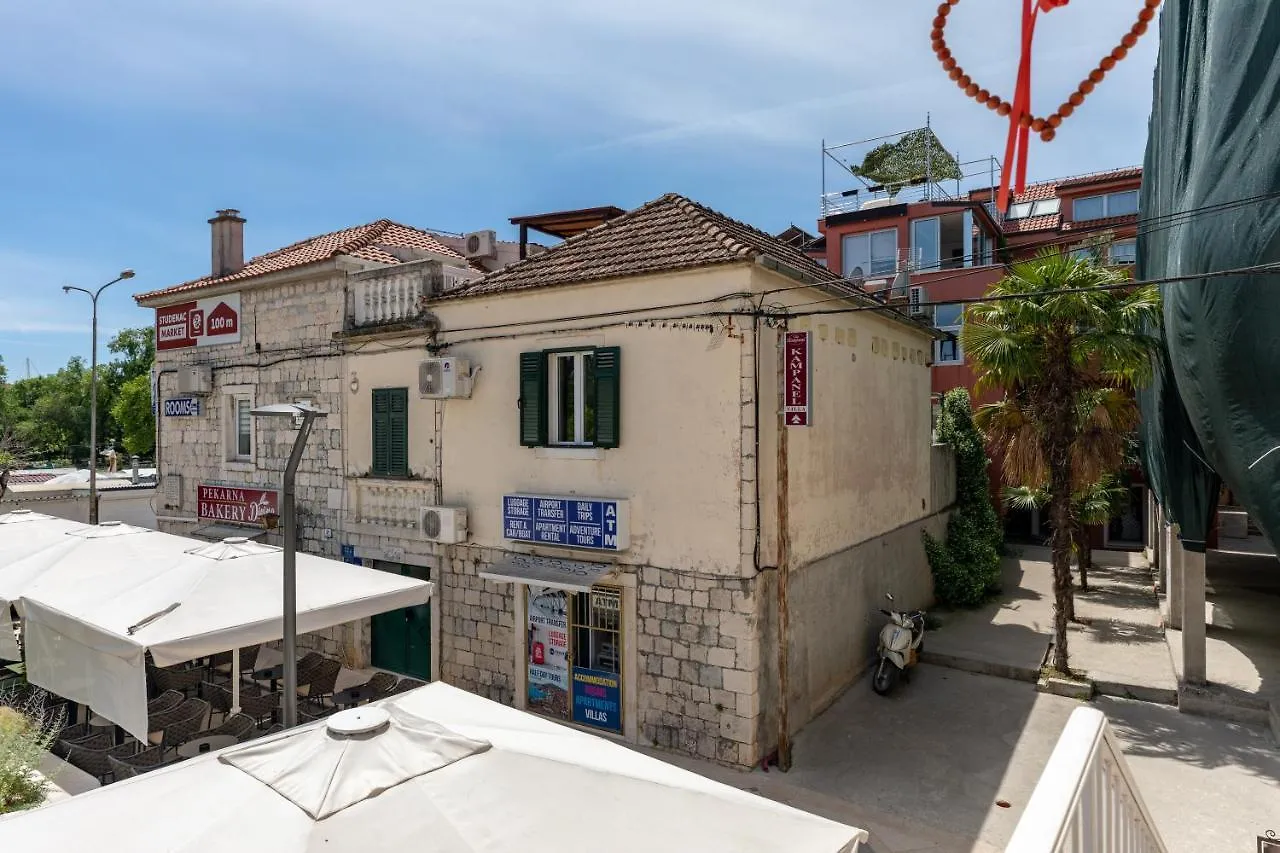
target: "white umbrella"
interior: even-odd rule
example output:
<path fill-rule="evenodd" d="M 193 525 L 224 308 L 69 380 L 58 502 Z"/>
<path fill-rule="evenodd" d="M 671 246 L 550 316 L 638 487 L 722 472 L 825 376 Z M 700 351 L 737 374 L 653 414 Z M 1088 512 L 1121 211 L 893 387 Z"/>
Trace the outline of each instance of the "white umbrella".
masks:
<path fill-rule="evenodd" d="M 208 543 L 108 522 L 70 534 L 71 542 L 43 550 L 11 567 L 31 576 L 15 602 L 23 616 L 28 680 L 56 694 L 86 705 L 141 739 L 147 736 L 145 654 L 149 651 L 157 665 L 164 666 L 283 637 L 281 549 L 240 539 Z M 297 555 L 298 633 L 305 633 L 429 601 L 430 583 L 311 555 Z"/>
<path fill-rule="evenodd" d="M 96 853 L 190 853 L 216 848 L 251 853 L 510 853 L 658 853 L 668 851 L 728 853 L 849 853 L 868 837 L 866 833 L 701 777 L 596 737 L 438 683 L 254 743 L 156 771 L 0 821 L 0 838 L 12 850 L 93 848 Z"/>
<path fill-rule="evenodd" d="M 24 509 L 17 509 L 0 515 L 0 658 L 14 660 L 19 658 L 20 650 L 13 632 L 8 629 L 10 603 L 18 597 L 20 591 L 31 578 L 31 572 L 14 564 L 45 549 L 70 542 L 67 533 L 86 528 L 85 524 Z"/>

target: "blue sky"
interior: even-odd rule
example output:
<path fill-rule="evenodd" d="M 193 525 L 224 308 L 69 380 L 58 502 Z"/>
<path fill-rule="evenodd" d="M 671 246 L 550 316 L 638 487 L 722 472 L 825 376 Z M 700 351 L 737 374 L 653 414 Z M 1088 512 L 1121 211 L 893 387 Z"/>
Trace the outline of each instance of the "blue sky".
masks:
<path fill-rule="evenodd" d="M 151 324 L 151 313 L 134 307 L 130 294 L 198 277 L 209 269 L 208 219 L 216 208 L 237 207 L 246 218 L 246 254 L 257 254 L 315 234 L 384 217 L 419 226 L 460 232 L 491 227 L 508 236 L 510 216 L 601 204 L 630 207 L 669 191 L 678 191 L 770 231 L 795 222 L 812 230 L 818 207 L 821 139 L 847 141 L 920 126 L 928 112 L 943 143 L 964 158 L 1003 153 L 1004 128 L 994 114 L 965 98 L 938 67 L 928 43 L 935 3 L 861 0 L 593 0 L 425 2 L 418 0 L 117 0 L 107 3 L 42 0 L 7 4 L 0 18 L 0 352 L 13 375 L 54 371 L 72 355 L 88 355 L 89 300 L 60 292 L 60 285 L 96 286 L 132 266 L 138 278 L 115 285 L 102 299 L 102 340 L 121 327 Z M 1145 144 L 1155 52 L 1153 31 L 1048 145 L 1034 144 L 1029 171 L 1034 179 L 1139 164 Z M 1040 19 L 1034 104 L 1049 113 L 1129 27 L 1140 3 L 1078 2 Z M 957 6 L 947 35 L 964 68 L 992 90 L 1011 95 L 1019 4 L 1011 0 L 970 0 Z"/>

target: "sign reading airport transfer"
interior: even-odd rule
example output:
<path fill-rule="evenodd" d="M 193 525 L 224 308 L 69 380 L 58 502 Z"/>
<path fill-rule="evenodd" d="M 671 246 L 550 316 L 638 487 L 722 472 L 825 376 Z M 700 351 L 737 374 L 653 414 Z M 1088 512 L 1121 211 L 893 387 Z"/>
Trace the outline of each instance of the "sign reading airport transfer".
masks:
<path fill-rule="evenodd" d="M 585 497 L 564 497 L 517 494 L 503 496 L 503 522 L 504 538 L 516 541 L 604 551 L 623 551 L 629 547 L 629 518 L 628 501 Z"/>

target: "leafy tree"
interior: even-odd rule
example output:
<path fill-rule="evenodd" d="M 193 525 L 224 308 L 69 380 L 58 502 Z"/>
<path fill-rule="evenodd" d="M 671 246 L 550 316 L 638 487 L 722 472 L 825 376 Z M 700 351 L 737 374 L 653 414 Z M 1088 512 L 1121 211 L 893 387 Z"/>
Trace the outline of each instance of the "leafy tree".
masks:
<path fill-rule="evenodd" d="M 113 417 L 122 429 L 122 442 L 129 455 L 136 457 L 150 453 L 154 449 L 155 424 L 151 403 L 150 374 L 146 373 L 135 377 L 124 383 L 116 397 L 112 412 Z"/>
<path fill-rule="evenodd" d="M 33 772 L 39 768 L 43 754 L 56 742 L 65 722 L 65 706 L 59 706 L 60 710 L 51 712 L 45 710 L 45 693 L 39 690 L 8 690 L 0 694 L 0 815 L 37 806 L 45 800 L 47 793 L 47 783 Z"/>
<path fill-rule="evenodd" d="M 949 606 L 967 607 L 979 604 L 998 587 L 1000 579 L 1000 558 L 1003 535 L 989 492 L 988 460 L 983 439 L 974 424 L 969 396 L 966 389 L 958 388 L 947 392 L 943 399 L 936 429 L 938 439 L 951 447 L 955 455 L 957 476 L 956 505 L 949 520 L 946 541 L 939 541 L 924 532 L 926 552 L 935 581 L 935 594 L 940 602 Z"/>
<path fill-rule="evenodd" d="M 98 407 L 99 413 L 99 436 L 104 437 L 109 441 L 122 443 L 127 428 L 115 413 L 118 400 L 126 384 L 142 376 L 149 376 L 155 356 L 154 327 L 121 330 L 107 344 L 108 351 L 117 357 L 99 367 Z"/>
<path fill-rule="evenodd" d="M 1153 286 L 1117 289 L 1124 275 L 1081 259 L 1049 252 L 1013 266 L 1009 275 L 987 291 L 994 300 L 969 306 L 960 338 L 979 375 L 978 388 L 1001 388 L 1005 397 L 978 412 L 977 422 L 1003 451 L 1006 479 L 1048 491 L 1055 603 L 1053 668 L 1065 674 L 1068 670 L 1067 624 L 1071 609 L 1072 496 L 1084 486 L 1117 469 L 1124 455 L 1123 431 L 1112 420 L 1134 407 L 1131 390 L 1150 379 L 1156 340 L 1144 331 L 1159 322 L 1159 291 Z"/>

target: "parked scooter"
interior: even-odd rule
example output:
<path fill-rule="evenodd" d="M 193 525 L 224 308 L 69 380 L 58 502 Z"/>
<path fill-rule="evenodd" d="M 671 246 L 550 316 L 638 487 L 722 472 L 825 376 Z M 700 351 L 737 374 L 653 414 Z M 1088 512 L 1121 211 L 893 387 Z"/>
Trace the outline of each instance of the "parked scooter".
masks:
<path fill-rule="evenodd" d="M 879 695 L 887 695 L 893 689 L 900 677 L 919 662 L 919 656 L 922 651 L 925 631 L 925 611 L 906 612 L 880 609 L 880 613 L 888 617 L 889 621 L 882 629 L 879 636 L 877 653 L 879 658 L 871 680 L 872 689 Z M 894 600 L 892 594 L 886 594 L 886 598 L 891 604 Z"/>

